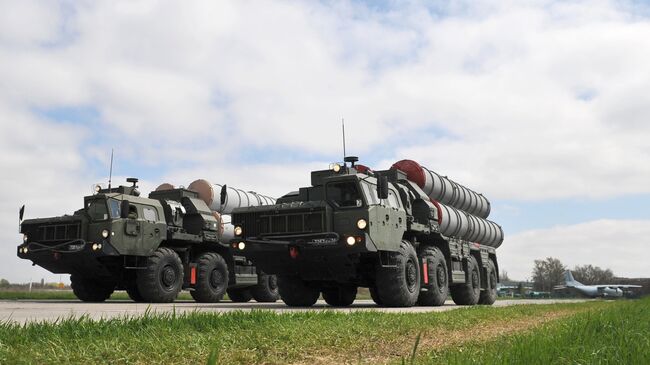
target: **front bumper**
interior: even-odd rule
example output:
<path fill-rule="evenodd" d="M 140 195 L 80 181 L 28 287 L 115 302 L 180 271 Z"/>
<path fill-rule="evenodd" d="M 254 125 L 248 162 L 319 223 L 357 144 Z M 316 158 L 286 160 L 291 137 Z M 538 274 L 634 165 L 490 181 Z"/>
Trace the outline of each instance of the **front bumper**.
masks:
<path fill-rule="evenodd" d="M 61 274 L 70 273 L 68 274 L 76 273 L 91 276 L 101 276 L 110 275 L 109 271 L 99 259 L 106 257 L 120 256 L 112 245 L 106 241 L 99 243 L 86 241 L 82 239 L 77 239 L 71 241 L 60 243 L 53 245 L 47 245 L 36 242 L 28 242 L 17 247 L 17 254 L 19 258 L 30 260 L 36 265 L 40 266 L 53 273 Z M 100 249 L 97 245 L 93 250 L 93 245 L 102 244 Z"/>
<path fill-rule="evenodd" d="M 298 275 L 304 280 L 331 280 L 343 282 L 355 281 L 357 277 L 357 266 L 362 256 L 376 252 L 373 244 L 368 241 L 367 235 L 361 236 L 361 240 L 352 245 L 347 245 L 345 236 L 340 236 L 334 232 L 316 234 L 266 238 L 249 238 L 242 240 L 234 240 L 233 249 L 236 254 L 243 255 L 252 261 L 254 265 L 266 273 L 278 275 Z M 242 250 L 239 242 L 245 242 Z"/>

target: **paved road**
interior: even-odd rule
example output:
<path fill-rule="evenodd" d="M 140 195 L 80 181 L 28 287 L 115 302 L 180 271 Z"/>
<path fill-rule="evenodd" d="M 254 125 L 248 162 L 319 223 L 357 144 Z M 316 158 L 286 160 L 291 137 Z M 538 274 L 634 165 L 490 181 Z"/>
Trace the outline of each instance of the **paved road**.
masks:
<path fill-rule="evenodd" d="M 127 316 L 135 316 L 143 314 L 147 309 L 156 313 L 170 312 L 175 309 L 177 313 L 192 311 L 209 312 L 215 312 L 246 311 L 263 309 L 280 312 L 315 310 L 331 310 L 347 312 L 363 310 L 373 310 L 385 312 L 419 312 L 442 311 L 457 309 L 463 307 L 454 305 L 450 300 L 442 307 L 383 308 L 378 307 L 370 300 L 356 300 L 351 307 L 343 308 L 334 308 L 327 305 L 321 300 L 312 308 L 292 308 L 285 306 L 282 302 L 272 303 L 240 303 L 224 302 L 216 304 L 200 304 L 190 301 L 179 301 L 168 304 L 145 304 L 128 301 L 111 301 L 103 303 L 85 303 L 74 300 L 17 300 L 13 301 L 3 300 L 0 304 L 0 321 L 13 321 L 21 323 L 32 321 L 53 321 L 60 318 L 75 317 L 86 315 L 94 319 Z M 559 302 L 579 302 L 585 300 L 560 300 L 546 299 L 532 300 L 523 299 L 519 300 L 498 300 L 494 306 L 506 306 L 522 304 L 549 304 Z"/>

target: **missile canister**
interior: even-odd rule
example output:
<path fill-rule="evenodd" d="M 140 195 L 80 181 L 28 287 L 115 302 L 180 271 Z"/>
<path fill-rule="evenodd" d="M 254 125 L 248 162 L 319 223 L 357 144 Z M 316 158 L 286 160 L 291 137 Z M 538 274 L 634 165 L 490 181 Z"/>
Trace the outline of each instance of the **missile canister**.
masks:
<path fill-rule="evenodd" d="M 275 204 L 275 199 L 270 197 L 253 192 L 248 192 L 228 186 L 226 190 L 226 198 L 222 207 L 219 199 L 221 191 L 223 185 L 217 184 L 213 184 L 203 179 L 199 179 L 192 182 L 187 189 L 197 192 L 200 199 L 204 200 L 211 210 L 216 211 L 222 214 L 230 214 L 234 208 L 267 205 Z"/>
<path fill-rule="evenodd" d="M 156 191 L 160 191 L 171 190 L 176 188 L 175 186 L 169 183 L 162 183 L 154 190 Z"/>
<path fill-rule="evenodd" d="M 500 246 L 504 238 L 503 230 L 499 225 L 491 221 L 471 215 L 466 212 L 438 202 L 434 200 L 433 203 L 436 207 L 438 212 L 438 221 L 441 233 L 447 236 L 460 238 L 469 241 L 496 248 Z"/>
<path fill-rule="evenodd" d="M 429 197 L 434 200 L 450 206 L 481 218 L 488 218 L 490 211 L 490 202 L 482 195 L 430 170 L 416 162 L 412 160 L 402 160 L 393 164 L 392 168 L 398 169 L 407 174 L 408 179 L 418 184 Z"/>

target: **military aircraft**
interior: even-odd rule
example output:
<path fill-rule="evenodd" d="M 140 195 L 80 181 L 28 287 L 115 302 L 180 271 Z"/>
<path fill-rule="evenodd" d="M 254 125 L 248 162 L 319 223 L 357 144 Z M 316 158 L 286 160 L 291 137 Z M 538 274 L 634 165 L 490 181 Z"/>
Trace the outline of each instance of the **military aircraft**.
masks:
<path fill-rule="evenodd" d="M 560 289 L 571 288 L 588 297 L 594 298 L 598 297 L 609 298 L 616 298 L 621 297 L 626 293 L 630 291 L 629 289 L 642 287 L 639 285 L 605 284 L 597 285 L 585 285 L 575 280 L 570 270 L 564 272 L 565 281 L 565 285 L 556 286 L 554 289 Z"/>

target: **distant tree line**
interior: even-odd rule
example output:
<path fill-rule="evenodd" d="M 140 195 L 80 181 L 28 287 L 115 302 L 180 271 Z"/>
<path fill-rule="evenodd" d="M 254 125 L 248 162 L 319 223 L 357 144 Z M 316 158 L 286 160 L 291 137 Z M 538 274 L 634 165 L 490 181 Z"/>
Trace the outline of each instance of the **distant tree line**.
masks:
<path fill-rule="evenodd" d="M 553 287 L 564 284 L 564 272 L 568 269 L 558 258 L 548 257 L 543 260 L 535 260 L 532 274 L 533 288 L 537 291 L 552 291 Z M 588 264 L 589 265 L 576 266 L 571 270 L 573 274 L 574 279 L 586 285 L 612 283 L 615 276 L 611 269 L 603 269 L 599 267 Z"/>

